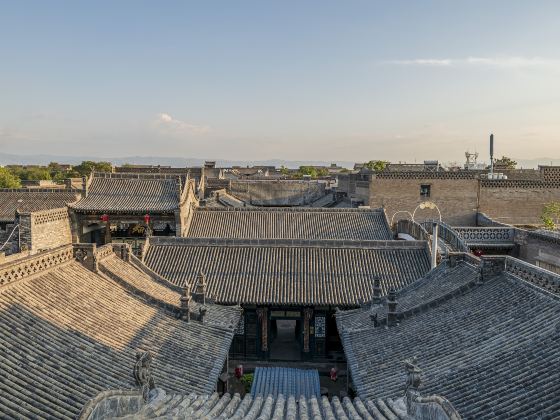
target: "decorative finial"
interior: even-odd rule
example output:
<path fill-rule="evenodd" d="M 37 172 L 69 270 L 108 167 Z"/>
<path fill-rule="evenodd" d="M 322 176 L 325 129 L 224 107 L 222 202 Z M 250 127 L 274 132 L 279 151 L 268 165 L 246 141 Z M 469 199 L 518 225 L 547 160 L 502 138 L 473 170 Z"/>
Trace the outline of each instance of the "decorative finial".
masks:
<path fill-rule="evenodd" d="M 152 376 L 152 372 L 151 367 L 152 357 L 150 352 L 145 352 L 139 351 L 136 355 L 136 361 L 134 369 L 134 376 L 136 383 L 141 389 L 144 401 L 148 401 L 149 394 L 150 390 L 155 389 L 155 384 Z"/>

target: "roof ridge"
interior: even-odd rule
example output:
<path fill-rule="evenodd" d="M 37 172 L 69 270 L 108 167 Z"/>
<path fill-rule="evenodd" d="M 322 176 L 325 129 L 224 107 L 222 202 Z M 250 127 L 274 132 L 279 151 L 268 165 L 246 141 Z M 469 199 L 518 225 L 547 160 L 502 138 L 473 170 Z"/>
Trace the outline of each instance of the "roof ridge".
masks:
<path fill-rule="evenodd" d="M 176 180 L 182 177 L 184 175 L 178 174 L 150 173 L 139 173 L 129 172 L 123 173 L 101 172 L 93 172 L 92 174 L 94 179 L 128 179 L 132 180 L 136 179 L 141 180 Z M 187 172 L 186 170 L 184 176 L 187 176 Z"/>
<path fill-rule="evenodd" d="M 152 237 L 150 240 L 150 247 L 159 246 L 191 246 L 196 245 L 200 246 L 233 247 L 298 247 L 344 248 L 373 249 L 426 249 L 426 241 L 372 240 L 334 239 L 281 239 L 283 238 L 271 239 L 214 238 L 172 237 Z"/>
<path fill-rule="evenodd" d="M 225 207 L 221 208 L 209 207 L 198 207 L 195 211 L 206 212 L 270 212 L 268 213 L 277 212 L 284 212 L 288 213 L 292 212 L 296 213 L 300 212 L 337 213 L 366 213 L 383 212 L 383 208 L 332 208 L 310 207 L 259 207 L 252 206 L 248 207 Z"/>

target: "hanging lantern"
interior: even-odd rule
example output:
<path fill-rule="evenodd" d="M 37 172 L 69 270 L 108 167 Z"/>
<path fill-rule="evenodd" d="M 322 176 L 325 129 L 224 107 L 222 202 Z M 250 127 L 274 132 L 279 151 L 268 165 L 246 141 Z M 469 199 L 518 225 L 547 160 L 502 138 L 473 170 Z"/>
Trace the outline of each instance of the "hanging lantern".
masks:
<path fill-rule="evenodd" d="M 336 381 L 337 379 L 337 369 L 334 367 L 333 366 L 330 370 L 330 378 L 332 381 Z"/>
<path fill-rule="evenodd" d="M 239 379 L 243 376 L 243 366 L 244 365 L 240 364 L 235 367 L 235 376 L 238 380 Z"/>
<path fill-rule="evenodd" d="M 109 215 L 107 214 L 102 214 L 100 218 L 102 222 L 106 222 L 105 223 L 109 221 Z"/>
<path fill-rule="evenodd" d="M 150 216 L 149 214 L 145 214 L 144 217 L 144 221 L 146 225 L 148 225 L 150 221 Z"/>

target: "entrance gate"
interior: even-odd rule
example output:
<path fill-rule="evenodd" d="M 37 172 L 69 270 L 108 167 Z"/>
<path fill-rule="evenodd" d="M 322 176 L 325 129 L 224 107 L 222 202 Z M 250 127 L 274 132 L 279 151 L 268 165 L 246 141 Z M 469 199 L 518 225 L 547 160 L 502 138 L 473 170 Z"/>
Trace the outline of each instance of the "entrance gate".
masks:
<path fill-rule="evenodd" d="M 301 360 L 302 344 L 302 320 L 301 311 L 295 310 L 270 310 L 270 327 L 271 331 L 270 338 L 270 351 L 269 356 L 271 360 L 288 360 L 297 361 Z"/>

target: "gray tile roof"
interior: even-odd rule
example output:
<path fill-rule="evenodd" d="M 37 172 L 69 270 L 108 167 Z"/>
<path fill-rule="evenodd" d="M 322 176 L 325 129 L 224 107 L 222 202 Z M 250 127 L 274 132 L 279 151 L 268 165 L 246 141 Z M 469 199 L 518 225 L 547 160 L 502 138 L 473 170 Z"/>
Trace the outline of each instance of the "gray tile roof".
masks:
<path fill-rule="evenodd" d="M 281 367 L 256 367 L 254 373 L 251 390 L 251 394 L 254 398 L 259 395 L 271 395 L 276 398 L 279 394 L 304 396 L 306 398 L 317 397 L 321 396 L 319 372 L 315 369 L 301 369 Z"/>
<path fill-rule="evenodd" d="M 381 276 L 384 294 L 391 288 L 401 288 L 426 274 L 431 269 L 426 242 L 402 241 L 351 241 L 231 240 L 176 238 L 151 238 L 145 259 L 147 265 L 156 272 L 177 285 L 192 284 L 200 271 L 206 274 L 208 291 L 218 302 L 227 304 L 244 303 L 289 305 L 328 305 L 357 306 L 361 300 L 366 301 L 371 298 L 373 276 Z"/>
<path fill-rule="evenodd" d="M 65 190 L 42 190 L 14 189 L 12 190 L 8 189 L 0 190 L 0 221 L 10 222 L 15 220 L 15 213 L 18 209 L 23 212 L 32 212 L 66 207 L 67 204 L 75 202 L 80 196 L 80 192 Z"/>
<path fill-rule="evenodd" d="M 79 212 L 87 212 L 140 213 L 155 212 L 172 213 L 179 208 L 180 196 L 180 178 L 171 176 L 116 174 L 101 174 L 95 174 L 88 190 L 87 197 L 70 206 Z"/>
<path fill-rule="evenodd" d="M 532 418 L 552 418 L 560 412 L 560 301 L 558 297 L 507 273 L 503 272 L 481 284 L 477 284 L 457 295 L 451 290 L 452 298 L 444 300 L 433 299 L 432 304 L 420 308 L 420 303 L 435 286 L 427 282 L 413 290 L 403 293 L 397 306 L 398 312 L 401 299 L 408 308 L 417 306 L 417 313 L 410 313 L 396 326 L 374 328 L 368 309 L 337 314 L 337 322 L 354 383 L 361 398 L 388 397 L 402 389 L 402 374 L 393 367 L 400 361 L 416 355 L 420 366 L 424 371 L 422 394 L 434 392 L 444 395 L 465 418 L 489 419 Z M 463 284 L 473 278 L 468 265 L 460 265 L 445 276 L 432 278 L 432 282 L 447 288 L 453 280 Z"/>
<path fill-rule="evenodd" d="M 200 208 L 195 211 L 187 237 L 211 238 L 298 239 L 341 239 L 364 240 L 389 240 L 393 237 L 384 213 L 382 209 L 344 209 L 280 208 L 250 208 L 228 209 Z"/>
<path fill-rule="evenodd" d="M 114 417 L 115 411 L 111 411 L 111 416 L 102 415 L 110 405 L 118 408 L 120 416 L 130 415 L 139 420 L 150 419 L 195 419 L 276 420 L 280 419 L 299 420 L 307 419 L 320 420 L 343 420 L 354 419 L 396 420 L 401 418 L 414 419 L 408 416 L 402 398 L 370 401 L 363 401 L 359 398 L 351 399 L 347 397 L 340 399 L 334 396 L 330 401 L 326 396 L 308 398 L 301 396 L 270 395 L 266 396 L 260 395 L 253 397 L 249 393 L 242 397 L 238 394 L 231 395 L 227 393 L 220 397 L 217 393 L 206 395 L 191 394 L 187 395 L 165 394 L 164 390 L 159 390 L 156 398 L 144 406 L 139 400 L 141 396 L 130 392 L 108 391 L 106 397 L 101 396 L 95 401 L 86 406 L 79 420 L 90 420 Z"/>
<path fill-rule="evenodd" d="M 479 268 L 469 262 L 461 261 L 454 267 L 449 267 L 445 263 L 441 264 L 435 269 L 431 271 L 424 277 L 406 286 L 397 292 L 396 296 L 398 303 L 397 311 L 404 315 L 420 310 L 425 307 L 431 305 L 442 299 L 447 299 L 458 293 L 462 293 L 466 289 L 475 285 L 478 279 Z M 344 328 L 360 328 L 370 323 L 370 316 L 375 315 L 381 321 L 387 318 L 387 309 L 386 300 L 384 296 L 381 303 L 371 307 L 369 311 L 358 310 L 340 312 L 337 316 L 340 320 L 344 320 Z"/>
<path fill-rule="evenodd" d="M 42 254 L 27 260 L 24 273 L 13 277 L 10 263 L 0 267 L 0 274 L 5 277 L 0 288 L 0 413 L 7 418 L 76 418 L 84 403 L 102 391 L 111 388 L 135 388 L 132 372 L 137 349 L 154 353 L 155 383 L 175 393 L 212 393 L 230 346 L 234 329 L 227 320 L 239 319 L 239 311 L 233 308 L 209 309 L 204 322 L 180 320 L 136 291 L 141 289 L 147 292 L 153 287 L 141 283 L 151 281 L 139 271 L 110 261 L 101 262 L 124 277 L 134 278 L 134 283 L 128 288 L 104 275 L 93 273 L 74 260 L 61 261 L 58 256 L 43 258 Z M 165 292 L 161 290 L 155 294 L 164 299 Z M 56 264 L 47 269 L 42 267 L 49 264 Z"/>

